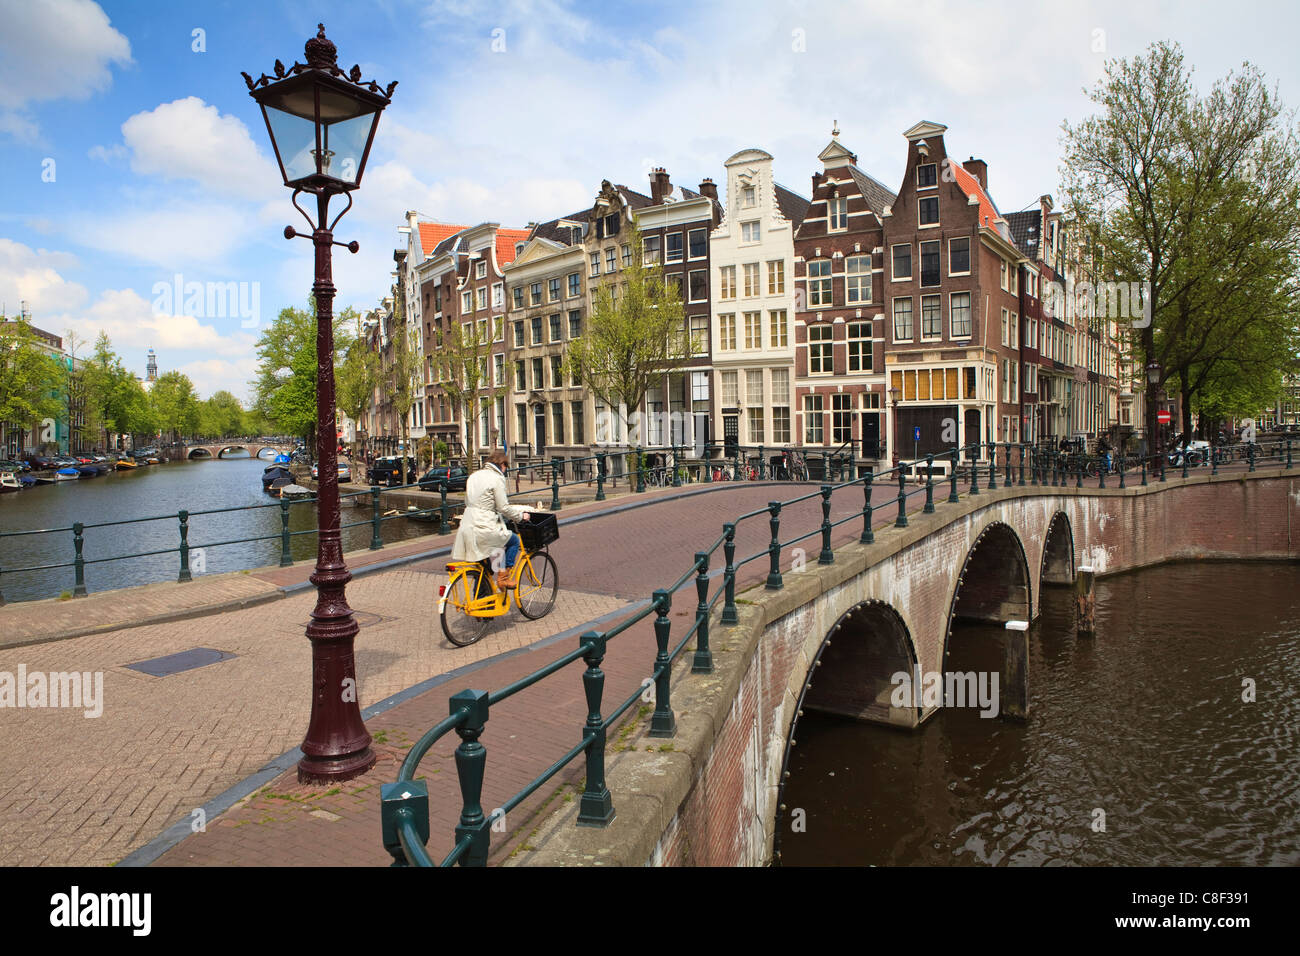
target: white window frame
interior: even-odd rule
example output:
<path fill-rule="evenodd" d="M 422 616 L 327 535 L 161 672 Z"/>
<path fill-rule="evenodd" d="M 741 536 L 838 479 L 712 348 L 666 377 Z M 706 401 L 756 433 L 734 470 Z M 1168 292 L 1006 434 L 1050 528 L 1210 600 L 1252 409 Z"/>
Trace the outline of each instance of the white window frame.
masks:
<path fill-rule="evenodd" d="M 951 237 L 948 241 L 948 248 L 949 276 L 967 276 L 971 274 L 971 259 L 970 236 L 961 236 L 959 237 Z M 967 243 L 967 269 L 962 272 L 956 272 L 952 271 L 952 247 L 953 243 L 959 241 L 963 241 Z"/>
<path fill-rule="evenodd" d="M 910 242 L 894 244 L 890 246 L 890 269 L 891 281 L 912 281 L 916 273 L 916 259 L 914 245 Z M 907 248 L 909 252 L 909 274 L 905 276 L 899 276 L 896 271 L 897 260 L 896 251 L 900 248 Z"/>

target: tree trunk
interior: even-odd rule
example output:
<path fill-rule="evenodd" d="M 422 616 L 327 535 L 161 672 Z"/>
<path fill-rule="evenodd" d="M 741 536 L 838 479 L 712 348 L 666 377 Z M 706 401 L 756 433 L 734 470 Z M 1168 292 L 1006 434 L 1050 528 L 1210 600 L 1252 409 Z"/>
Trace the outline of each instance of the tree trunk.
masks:
<path fill-rule="evenodd" d="M 1180 383 L 1180 402 L 1181 406 L 1180 413 L 1182 432 L 1190 441 L 1191 430 L 1190 393 L 1188 387 L 1185 383 Z"/>

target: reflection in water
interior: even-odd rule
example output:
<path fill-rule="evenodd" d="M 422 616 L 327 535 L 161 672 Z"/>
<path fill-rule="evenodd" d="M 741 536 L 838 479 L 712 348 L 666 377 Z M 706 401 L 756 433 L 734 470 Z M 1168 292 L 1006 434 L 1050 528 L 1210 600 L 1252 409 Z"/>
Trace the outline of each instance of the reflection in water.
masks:
<path fill-rule="evenodd" d="M 1175 865 L 1300 863 L 1300 762 L 1295 758 L 1300 722 L 1300 591 L 1294 566 L 1253 564 L 1169 565 L 1098 581 L 1097 638 L 1076 638 L 1070 591 L 1044 588 L 1041 619 L 1031 629 L 1031 719 L 1026 725 L 980 718 L 975 710 L 944 710 L 912 733 L 809 712 L 799 720 L 783 803 L 806 811 L 806 833 L 791 832 L 789 814 L 781 824 L 780 852 L 785 865 Z M 949 666 L 955 670 L 998 669 L 1000 628 L 967 624 L 954 629 Z M 1244 678 L 1257 686 L 1255 703 L 1242 702 Z M 1093 830 L 1097 810 L 1104 811 L 1105 833 Z"/>
<path fill-rule="evenodd" d="M 0 497 L 0 532 L 34 529 L 66 529 L 79 520 L 86 525 L 145 517 L 167 516 L 164 520 L 86 529 L 84 535 L 85 578 L 90 591 L 175 579 L 179 569 L 179 509 L 195 512 L 229 508 L 248 509 L 190 516 L 188 540 L 193 548 L 203 548 L 201 573 L 219 573 L 279 564 L 281 519 L 278 501 L 262 492 L 260 477 L 269 462 L 245 457 L 237 459 L 171 462 L 103 476 L 42 486 Z M 7 602 L 54 597 L 74 586 L 72 567 L 36 572 L 15 572 L 11 569 L 72 562 L 75 551 L 71 530 L 55 534 L 0 538 L 0 591 Z M 295 562 L 312 558 L 316 552 L 316 514 L 314 504 L 293 504 L 289 511 L 292 530 L 291 552 Z M 369 495 L 364 509 L 343 500 L 340 523 L 357 525 L 343 530 L 344 550 L 367 549 L 371 539 Z M 437 531 L 437 525 L 399 517 L 381 522 L 381 538 L 387 543 Z M 165 552 L 145 557 L 99 562 L 98 558 L 151 551 Z M 262 539 L 230 545 L 217 543 L 251 537 Z M 195 572 L 200 572 L 199 559 L 191 554 Z"/>

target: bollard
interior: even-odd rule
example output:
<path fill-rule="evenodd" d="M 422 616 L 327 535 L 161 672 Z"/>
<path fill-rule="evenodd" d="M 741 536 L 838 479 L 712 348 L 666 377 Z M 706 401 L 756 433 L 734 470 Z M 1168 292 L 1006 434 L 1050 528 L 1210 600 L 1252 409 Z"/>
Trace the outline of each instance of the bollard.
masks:
<path fill-rule="evenodd" d="M 370 490 L 372 501 L 372 538 L 369 546 L 371 550 L 378 550 L 384 547 L 380 531 L 381 517 L 380 489 L 376 486 L 372 486 Z"/>
<path fill-rule="evenodd" d="M 725 592 L 721 623 L 725 625 L 733 625 L 738 624 L 738 613 L 735 603 L 735 523 L 725 523 L 724 528 L 724 556 L 725 560 L 724 577 Z"/>
<path fill-rule="evenodd" d="M 874 534 L 872 524 L 873 511 L 871 502 L 873 478 L 872 469 L 868 466 L 864 479 L 863 531 L 860 537 L 860 544 L 874 544 Z"/>
<path fill-rule="evenodd" d="M 187 510 L 178 511 L 180 541 L 180 568 L 178 576 L 178 583 L 192 582 L 189 559 L 188 530 L 188 518 L 189 514 Z"/>
<path fill-rule="evenodd" d="M 1026 485 L 1025 476 L 1026 445 L 1022 443 L 1019 447 L 1019 477 L 1018 486 L 1023 487 Z"/>
<path fill-rule="evenodd" d="M 759 459 L 758 472 L 758 476 L 759 480 L 766 480 L 766 462 L 764 445 L 760 444 L 758 450 Z"/>
<path fill-rule="evenodd" d="M 950 491 L 947 499 L 949 503 L 955 503 L 959 502 L 959 495 L 957 489 L 957 471 L 959 455 L 956 447 L 950 452 L 952 460 L 950 474 Z"/>
<path fill-rule="evenodd" d="M 1211 476 L 1218 475 L 1219 449 L 1212 442 L 1211 445 Z M 1289 439 L 1288 441 L 1288 459 L 1289 457 Z"/>
<path fill-rule="evenodd" d="M 447 518 L 447 494 L 448 486 L 445 478 L 440 483 L 440 515 L 439 534 L 450 534 L 450 527 Z"/>
<path fill-rule="evenodd" d="M 908 521 L 906 513 L 906 499 L 905 476 L 903 469 L 900 464 L 897 477 L 898 483 L 898 513 L 895 524 L 896 528 L 908 527 Z"/>
<path fill-rule="evenodd" d="M 977 443 L 972 446 L 973 454 L 970 459 L 971 467 L 971 486 L 968 494 L 975 495 L 981 494 L 978 485 L 978 451 L 979 445 Z"/>
<path fill-rule="evenodd" d="M 606 479 L 606 456 L 604 452 L 597 453 L 597 466 L 598 468 L 596 501 L 602 501 L 606 500 L 604 489 L 604 483 Z"/>
<path fill-rule="evenodd" d="M 1083 477 L 1085 466 L 1085 461 L 1081 456 L 1076 463 L 1076 488 L 1081 489 L 1083 488 Z"/>
<path fill-rule="evenodd" d="M 933 455 L 929 453 L 926 457 L 927 468 L 926 471 L 926 498 L 923 513 L 934 513 L 935 510 L 933 498 Z"/>
<path fill-rule="evenodd" d="M 1147 469 L 1147 461 L 1145 455 L 1141 459 L 1141 486 L 1148 486 Z"/>
<path fill-rule="evenodd" d="M 990 443 L 989 448 L 989 471 L 987 487 L 990 491 L 997 490 L 997 443 Z"/>
<path fill-rule="evenodd" d="M 780 569 L 780 544 L 779 539 L 781 502 L 769 502 L 771 540 L 769 545 L 770 569 L 766 584 L 766 590 L 778 590 L 783 588 L 783 581 Z"/>
<path fill-rule="evenodd" d="M 87 593 L 84 576 L 83 537 L 84 525 L 80 521 L 73 524 L 75 557 L 74 562 L 74 597 L 85 597 Z"/>
<path fill-rule="evenodd" d="M 710 445 L 706 442 L 703 447 L 703 459 L 704 483 L 713 483 L 713 474 L 711 460 L 709 453 Z"/>
<path fill-rule="evenodd" d="M 640 444 L 636 445 L 636 462 L 637 480 L 636 493 L 645 493 L 645 476 L 643 464 L 644 464 Z"/>
<path fill-rule="evenodd" d="M 1029 709 L 1028 678 L 1029 664 L 1028 621 L 1010 621 L 1005 624 L 1004 637 L 1004 657 L 1000 690 L 1000 715 L 1003 719 L 1023 722 L 1028 719 Z"/>
<path fill-rule="evenodd" d="M 481 806 L 481 796 L 487 755 L 485 746 L 478 741 L 488 717 L 489 692 L 480 690 L 463 690 L 449 698 L 449 715 L 464 709 L 468 710 L 467 718 L 454 729 L 461 740 L 454 753 L 459 785 L 462 797 L 462 809 L 455 831 L 457 842 L 468 836 L 470 844 L 461 859 L 462 866 L 486 867 L 490 834 Z"/>
<path fill-rule="evenodd" d="M 1255 445 L 1253 442 L 1248 445 L 1248 460 L 1249 464 L 1248 471 L 1253 472 L 1256 470 L 1255 465 Z"/>
<path fill-rule="evenodd" d="M 606 637 L 595 632 L 587 632 L 580 637 L 580 646 L 584 650 L 583 659 L 587 666 L 582 678 L 588 713 L 583 729 L 583 738 L 586 745 L 586 781 L 576 822 L 578 826 L 601 827 L 608 825 L 615 816 L 610 792 L 607 787 L 605 777 L 606 732 L 601 707 L 605 674 L 599 667 L 606 653 Z"/>
<path fill-rule="evenodd" d="M 280 567 L 286 567 L 292 565 L 291 544 L 291 538 L 289 528 L 289 519 L 290 499 L 280 498 L 281 533 L 281 544 Z"/>
<path fill-rule="evenodd" d="M 1119 486 L 1121 489 L 1126 487 L 1125 478 L 1125 470 L 1126 464 L 1124 455 L 1121 453 L 1119 457 Z"/>
<path fill-rule="evenodd" d="M 668 653 L 668 646 L 671 624 L 668 617 L 671 606 L 671 597 L 665 589 L 657 589 L 653 596 L 657 615 L 654 626 L 657 649 L 654 665 L 655 672 L 656 706 L 654 710 L 648 735 L 652 737 L 671 737 L 675 735 L 675 717 L 671 708 L 670 695 L 671 659 Z"/>
<path fill-rule="evenodd" d="M 834 563 L 834 554 L 831 548 L 831 535 L 832 529 L 830 521 L 831 499 L 833 488 L 830 484 L 823 484 L 821 487 L 823 519 L 821 528 L 822 546 L 819 556 L 818 563 L 824 565 Z"/>
<path fill-rule="evenodd" d="M 560 458 L 551 458 L 551 511 L 560 511 Z"/>
<path fill-rule="evenodd" d="M 1004 453 L 1005 457 L 1005 478 L 1003 484 L 1003 488 L 1010 488 L 1014 482 L 1014 475 L 1012 461 L 1011 451 L 1014 446 L 1010 443 L 1006 444 Z"/>
<path fill-rule="evenodd" d="M 695 552 L 695 559 L 698 567 L 696 581 L 698 603 L 696 614 L 696 649 L 693 660 L 692 673 L 710 673 L 714 670 L 709 639 L 708 572 L 709 556 L 707 552 Z"/>
<path fill-rule="evenodd" d="M 1080 566 L 1075 581 L 1076 617 L 1076 631 L 1079 636 L 1095 636 L 1095 572 L 1092 566 Z"/>

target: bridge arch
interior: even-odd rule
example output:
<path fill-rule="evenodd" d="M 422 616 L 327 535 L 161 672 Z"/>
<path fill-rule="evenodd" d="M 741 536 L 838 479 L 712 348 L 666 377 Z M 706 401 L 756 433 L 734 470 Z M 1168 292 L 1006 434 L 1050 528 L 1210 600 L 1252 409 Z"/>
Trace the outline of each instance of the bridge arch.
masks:
<path fill-rule="evenodd" d="M 187 455 L 187 459 L 193 460 L 210 459 L 214 457 L 209 449 L 205 447 L 199 446 L 190 449 Z"/>
<path fill-rule="evenodd" d="M 942 670 L 948 672 L 953 624 L 959 619 L 1000 623 L 1012 620 L 1032 621 L 1032 581 L 1026 553 L 1019 536 L 1011 526 L 1002 521 L 993 521 L 982 530 L 968 550 L 952 591 L 943 649 Z"/>
<path fill-rule="evenodd" d="M 247 452 L 248 448 L 243 445 L 230 445 L 221 447 L 217 456 L 219 459 L 223 459 L 227 457 L 227 452 L 233 452 L 240 451 Z"/>
<path fill-rule="evenodd" d="M 1052 516 L 1044 542 L 1040 580 L 1041 584 L 1058 585 L 1069 585 L 1073 583 L 1075 572 L 1075 555 L 1072 527 L 1069 518 L 1064 512 L 1058 511 Z"/>
<path fill-rule="evenodd" d="M 280 448 L 273 446 L 264 446 L 257 450 L 255 457 L 259 459 L 267 460 L 272 459 L 281 453 Z"/>

